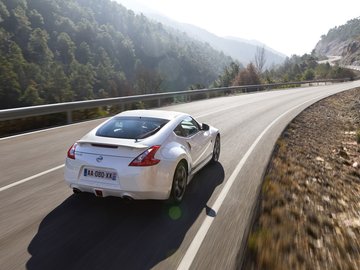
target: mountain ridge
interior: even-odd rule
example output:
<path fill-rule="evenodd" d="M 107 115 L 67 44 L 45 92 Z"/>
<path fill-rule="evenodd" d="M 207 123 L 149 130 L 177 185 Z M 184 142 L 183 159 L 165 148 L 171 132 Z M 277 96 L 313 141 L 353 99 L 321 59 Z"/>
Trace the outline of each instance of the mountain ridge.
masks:
<path fill-rule="evenodd" d="M 154 20 L 161 23 L 165 26 L 171 27 L 185 33 L 190 37 L 209 44 L 215 49 L 221 51 L 225 54 L 239 61 L 241 64 L 246 65 L 250 62 L 254 61 L 254 57 L 258 47 L 264 47 L 265 48 L 267 60 L 266 67 L 270 67 L 274 64 L 275 65 L 283 63 L 287 57 L 286 55 L 271 48 L 262 42 L 243 39 L 238 37 L 221 37 L 214 34 L 207 30 L 197 26 L 187 23 L 178 22 L 136 1 L 122 0 L 114 0 L 137 12 L 141 13 Z"/>
<path fill-rule="evenodd" d="M 264 46 L 267 60 L 266 67 L 271 67 L 269 66 L 280 64 L 284 61 L 286 56 L 281 53 L 269 48 L 269 47 L 260 42 L 258 45 L 252 44 L 252 41 L 245 42 L 240 38 L 228 38 L 220 37 L 200 27 L 195 26 L 191 24 L 177 22 L 164 16 L 157 14 L 145 14 L 149 17 L 166 25 L 174 28 L 180 31 L 187 33 L 190 37 L 209 44 L 215 49 L 224 52 L 224 54 L 228 55 L 237 60 L 242 64 L 246 65 L 254 60 L 257 48 Z"/>

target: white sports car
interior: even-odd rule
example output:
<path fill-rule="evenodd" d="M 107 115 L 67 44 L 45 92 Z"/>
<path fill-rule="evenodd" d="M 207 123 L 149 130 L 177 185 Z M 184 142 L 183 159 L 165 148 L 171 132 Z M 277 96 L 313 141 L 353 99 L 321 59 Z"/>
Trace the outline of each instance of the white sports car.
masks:
<path fill-rule="evenodd" d="M 68 151 L 65 166 L 65 179 L 75 193 L 84 192 L 90 192 L 100 197 L 115 196 L 127 199 L 171 199 L 178 203 L 182 200 L 186 187 L 193 175 L 211 161 L 217 162 L 220 154 L 220 135 L 219 130 L 206 124 L 200 124 L 188 114 L 177 112 L 154 110 L 134 110 L 123 112 L 111 118 L 91 131 L 81 139 L 72 145 Z"/>

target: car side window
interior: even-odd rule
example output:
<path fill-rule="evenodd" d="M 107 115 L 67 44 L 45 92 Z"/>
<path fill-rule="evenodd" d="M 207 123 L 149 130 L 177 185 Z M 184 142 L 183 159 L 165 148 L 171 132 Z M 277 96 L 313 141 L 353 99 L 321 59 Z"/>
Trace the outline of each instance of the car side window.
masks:
<path fill-rule="evenodd" d="M 189 137 L 199 132 L 200 128 L 199 124 L 193 119 L 190 117 L 189 117 L 185 119 L 175 128 L 174 133 L 179 136 L 184 137 Z"/>

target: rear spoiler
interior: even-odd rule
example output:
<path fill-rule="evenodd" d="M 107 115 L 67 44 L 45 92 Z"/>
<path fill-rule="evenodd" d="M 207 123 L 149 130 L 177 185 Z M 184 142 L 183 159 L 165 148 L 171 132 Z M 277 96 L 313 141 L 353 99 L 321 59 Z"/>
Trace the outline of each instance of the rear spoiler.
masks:
<path fill-rule="evenodd" d="M 113 148 L 118 147 L 124 147 L 140 149 L 144 149 L 149 148 L 149 146 L 136 142 L 135 141 L 135 140 L 123 139 L 106 138 L 102 138 L 102 140 L 80 139 L 82 140 L 77 141 L 77 143 L 82 144 L 88 143 L 97 146 L 101 146 Z"/>

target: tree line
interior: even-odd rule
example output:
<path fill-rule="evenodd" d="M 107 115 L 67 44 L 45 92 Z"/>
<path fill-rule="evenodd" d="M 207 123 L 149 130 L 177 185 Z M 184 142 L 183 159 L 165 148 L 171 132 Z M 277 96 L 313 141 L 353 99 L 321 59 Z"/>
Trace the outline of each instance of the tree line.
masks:
<path fill-rule="evenodd" d="M 213 49 L 207 44 L 193 40 L 183 33 L 165 28 L 162 24 L 151 21 L 141 14 L 136 14 L 119 4 L 109 0 L 0 0 L 0 109 L 34 105 L 130 95 L 179 90 L 185 89 L 194 83 L 207 86 L 216 79 L 223 69 L 231 63 L 231 58 Z"/>
<path fill-rule="evenodd" d="M 267 84 L 276 83 L 281 83 L 322 79 L 342 79 L 347 78 L 352 80 L 355 76 L 353 71 L 341 67 L 337 65 L 332 66 L 328 63 L 318 63 L 319 59 L 313 54 L 305 54 L 301 56 L 293 55 L 285 60 L 283 64 L 279 65 L 263 70 L 264 64 L 266 60 L 266 56 L 263 49 L 260 48 L 257 52 L 254 58 L 254 61 L 250 62 L 245 68 L 241 68 L 235 61 L 225 68 L 223 72 L 213 84 L 212 87 L 223 87 L 245 85 Z"/>
<path fill-rule="evenodd" d="M 321 36 L 321 41 L 324 42 L 328 43 L 335 40 L 340 41 L 344 41 L 355 38 L 360 36 L 360 17 L 357 18 L 349 20 L 346 24 L 339 26 L 333 28 L 329 30 L 327 34 Z"/>

